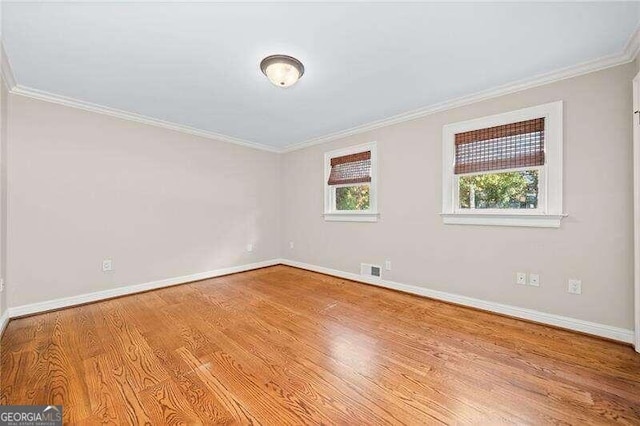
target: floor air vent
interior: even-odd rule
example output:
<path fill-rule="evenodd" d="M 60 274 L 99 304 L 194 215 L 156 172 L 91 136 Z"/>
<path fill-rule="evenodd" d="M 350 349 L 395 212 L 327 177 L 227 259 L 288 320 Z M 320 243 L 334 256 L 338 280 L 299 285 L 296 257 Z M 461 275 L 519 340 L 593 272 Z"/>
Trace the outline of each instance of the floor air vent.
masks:
<path fill-rule="evenodd" d="M 362 263 L 361 266 L 361 275 L 370 276 L 378 278 L 382 277 L 381 276 L 381 266 L 369 264 Z"/>

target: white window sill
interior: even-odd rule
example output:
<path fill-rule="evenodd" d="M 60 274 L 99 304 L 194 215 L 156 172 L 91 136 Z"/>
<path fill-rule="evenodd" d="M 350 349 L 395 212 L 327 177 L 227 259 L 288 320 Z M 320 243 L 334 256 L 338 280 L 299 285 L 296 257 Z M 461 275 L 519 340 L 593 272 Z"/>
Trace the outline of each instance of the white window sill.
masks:
<path fill-rule="evenodd" d="M 339 213 L 325 213 L 323 214 L 325 221 L 333 221 L 356 222 L 377 222 L 379 217 L 379 213 L 365 212 L 343 212 Z"/>
<path fill-rule="evenodd" d="M 443 223 L 448 224 L 474 225 L 525 227 L 559 228 L 562 218 L 567 216 L 565 214 L 559 215 L 535 214 L 504 214 L 500 213 L 496 214 L 478 213 L 442 213 Z"/>

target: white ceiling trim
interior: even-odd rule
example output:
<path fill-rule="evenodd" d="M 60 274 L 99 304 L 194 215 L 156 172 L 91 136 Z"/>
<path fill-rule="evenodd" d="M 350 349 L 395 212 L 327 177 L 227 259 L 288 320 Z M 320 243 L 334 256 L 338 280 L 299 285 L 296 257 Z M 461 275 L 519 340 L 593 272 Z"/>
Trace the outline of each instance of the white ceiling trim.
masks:
<path fill-rule="evenodd" d="M 341 131 L 286 146 L 279 151 L 284 153 L 297 150 L 374 130 L 379 128 L 413 120 L 432 114 L 456 108 L 513 93 L 563 80 L 631 62 L 640 54 L 640 27 L 638 27 L 629 39 L 624 50 L 620 53 L 606 56 L 576 65 L 517 81 L 491 89 L 439 103 Z"/>
<path fill-rule="evenodd" d="M 183 133 L 201 137 L 235 144 L 247 147 L 277 153 L 281 151 L 278 148 L 246 140 L 191 127 L 134 113 L 92 103 L 27 87 L 17 84 L 13 72 L 8 56 L 4 48 L 4 44 L 0 41 L 1 64 L 0 74 L 10 93 L 31 98 L 106 115 L 126 120 L 168 129 Z"/>
<path fill-rule="evenodd" d="M 633 61 L 640 52 L 640 26 L 631 36 L 622 52 L 536 76 L 473 94 L 446 101 L 337 132 L 278 148 L 251 141 L 212 132 L 100 105 L 23 86 L 17 84 L 4 48 L 0 43 L 2 54 L 2 77 L 9 88 L 10 93 L 128 120 L 215 140 L 227 142 L 251 148 L 278 153 L 286 153 L 377 129 L 383 127 L 417 119 L 432 114 L 517 92 L 562 80 L 620 65 Z"/>
<path fill-rule="evenodd" d="M 251 148 L 272 152 L 279 152 L 278 148 L 257 143 L 250 141 L 195 128 L 138 114 L 75 99 L 23 86 L 18 84 L 10 92 L 14 94 L 84 110 L 98 113 L 122 119 L 159 127 L 197 136 L 235 144 Z"/>
<path fill-rule="evenodd" d="M 9 91 L 13 90 L 16 85 L 15 78 L 7 55 L 4 48 L 4 44 L 0 43 L 0 72 L 3 82 L 6 84 Z"/>

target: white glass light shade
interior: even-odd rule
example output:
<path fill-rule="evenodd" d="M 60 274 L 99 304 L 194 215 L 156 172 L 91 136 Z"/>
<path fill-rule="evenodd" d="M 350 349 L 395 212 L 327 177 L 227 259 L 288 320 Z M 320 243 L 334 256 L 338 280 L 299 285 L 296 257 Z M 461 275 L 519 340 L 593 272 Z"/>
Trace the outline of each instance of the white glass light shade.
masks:
<path fill-rule="evenodd" d="M 262 60 L 260 65 L 262 71 L 274 85 L 285 88 L 295 84 L 302 76 L 304 72 L 304 68 L 301 62 L 292 57 L 284 55 L 272 55 Z"/>

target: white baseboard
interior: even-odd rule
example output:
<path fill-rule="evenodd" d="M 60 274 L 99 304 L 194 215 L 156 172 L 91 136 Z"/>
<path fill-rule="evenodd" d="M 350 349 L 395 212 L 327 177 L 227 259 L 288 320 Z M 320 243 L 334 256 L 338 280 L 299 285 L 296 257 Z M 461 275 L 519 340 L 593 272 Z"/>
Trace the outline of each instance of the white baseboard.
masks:
<path fill-rule="evenodd" d="M 1 338 L 8 323 L 10 318 L 9 317 L 9 313 L 10 312 L 6 311 L 0 316 L 0 338 Z"/>
<path fill-rule="evenodd" d="M 519 318 L 581 332 L 610 339 L 633 344 L 634 340 L 634 331 L 611 326 L 543 312 L 469 297 L 422 287 L 394 282 L 382 279 L 374 278 L 286 259 L 281 259 L 282 264 L 334 276 L 396 290 L 439 300 L 480 309 Z"/>
<path fill-rule="evenodd" d="M 112 298 L 171 286 L 206 279 L 247 271 L 280 264 L 281 259 L 273 259 L 265 261 L 226 268 L 184 276 L 117 288 L 74 296 L 9 308 L 3 317 L 12 318 L 20 317 L 63 308 Z"/>
<path fill-rule="evenodd" d="M 444 301 L 449 302 L 546 324 L 607 338 L 627 343 L 634 343 L 634 331 L 630 330 L 542 312 L 483 300 L 427 288 L 374 278 L 286 259 L 272 259 L 270 260 L 173 278 L 118 288 L 9 308 L 0 318 L 0 337 L 10 319 L 117 297 L 171 286 L 190 282 L 282 264 L 338 277 Z"/>

